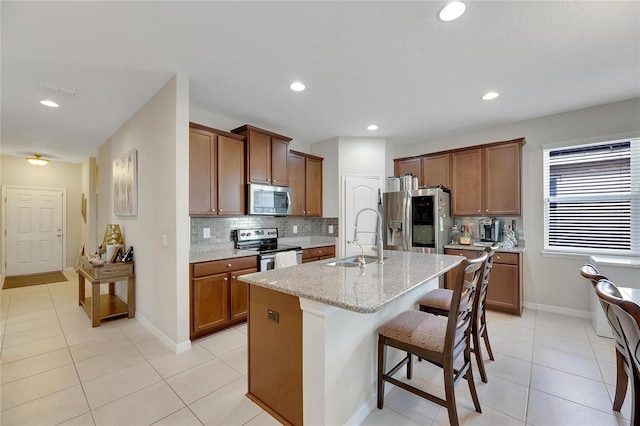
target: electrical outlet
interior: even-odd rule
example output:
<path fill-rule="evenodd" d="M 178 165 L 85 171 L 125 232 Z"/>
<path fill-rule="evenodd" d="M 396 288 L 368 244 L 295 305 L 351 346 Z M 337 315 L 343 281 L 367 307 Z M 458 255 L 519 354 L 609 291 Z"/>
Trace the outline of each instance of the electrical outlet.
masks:
<path fill-rule="evenodd" d="M 162 235 L 161 238 L 161 243 L 163 247 L 167 247 L 168 245 L 168 239 L 167 235 Z"/>
<path fill-rule="evenodd" d="M 210 238 L 210 228 L 203 228 L 203 238 Z"/>
<path fill-rule="evenodd" d="M 298 229 L 297 225 L 293 225 L 293 232 L 295 235 L 298 231 Z"/>
<path fill-rule="evenodd" d="M 329 234 L 333 234 L 333 225 L 328 225 L 328 232 Z"/>

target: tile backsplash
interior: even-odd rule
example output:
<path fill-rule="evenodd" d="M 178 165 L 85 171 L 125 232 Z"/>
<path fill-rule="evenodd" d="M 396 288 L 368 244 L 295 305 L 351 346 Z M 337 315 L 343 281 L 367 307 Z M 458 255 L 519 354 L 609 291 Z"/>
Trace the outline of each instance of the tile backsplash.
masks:
<path fill-rule="evenodd" d="M 317 236 L 338 237 L 338 218 L 315 218 L 293 217 L 247 216 L 215 218 L 191 217 L 190 245 L 220 243 L 232 241 L 232 230 L 238 229 L 261 228 L 277 228 L 280 238 L 294 237 Z M 204 228 L 209 228 L 210 238 L 204 238 Z M 293 233 L 293 226 L 297 226 L 297 233 Z M 333 226 L 333 233 L 329 233 L 329 226 Z"/>

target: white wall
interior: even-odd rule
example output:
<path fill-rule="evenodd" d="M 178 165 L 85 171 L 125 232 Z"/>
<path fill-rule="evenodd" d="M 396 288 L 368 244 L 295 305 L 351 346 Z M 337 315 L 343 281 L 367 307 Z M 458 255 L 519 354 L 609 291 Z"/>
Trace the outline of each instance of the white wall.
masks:
<path fill-rule="evenodd" d="M 526 248 L 524 270 L 525 304 L 538 304 L 570 310 L 589 311 L 589 295 L 592 288 L 579 274 L 579 269 L 586 259 L 582 258 L 573 258 L 543 257 L 541 253 L 543 246 L 543 208 L 542 145 L 574 140 L 599 138 L 603 140 L 614 138 L 618 135 L 640 132 L 640 98 L 593 107 L 511 124 L 504 126 L 433 139 L 404 146 L 397 153 L 394 158 L 416 155 L 522 137 L 526 138 L 523 155 L 523 169 L 522 198 Z"/>
<path fill-rule="evenodd" d="M 100 243 L 98 242 L 97 203 L 97 163 L 95 157 L 89 157 L 81 164 L 81 189 L 86 199 L 86 222 L 83 218 L 80 222 L 81 234 L 81 243 L 85 244 L 85 253 L 88 254 L 95 252 L 97 247 Z"/>
<path fill-rule="evenodd" d="M 133 245 L 136 264 L 136 316 L 148 323 L 165 342 L 179 351 L 189 346 L 189 284 L 188 263 L 189 241 L 188 191 L 188 125 L 189 113 L 187 76 L 175 75 L 113 135 L 99 148 L 99 239 L 108 223 L 118 223 L 122 230 L 126 245 Z M 113 211 L 113 199 L 112 162 L 133 148 L 137 150 L 138 200 L 138 215 L 130 217 L 114 216 Z M 168 245 L 164 248 L 161 243 L 163 234 L 167 237 Z"/>
<path fill-rule="evenodd" d="M 340 183 L 338 167 L 339 151 L 339 138 L 335 138 L 312 144 L 311 147 L 311 154 L 318 156 L 323 157 L 323 217 L 328 217 L 337 218 L 339 215 L 339 203 L 338 196 Z"/>

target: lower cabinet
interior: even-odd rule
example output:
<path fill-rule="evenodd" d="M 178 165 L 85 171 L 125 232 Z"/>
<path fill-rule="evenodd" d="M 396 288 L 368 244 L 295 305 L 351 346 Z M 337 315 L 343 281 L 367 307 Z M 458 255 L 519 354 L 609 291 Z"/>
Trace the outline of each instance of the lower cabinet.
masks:
<path fill-rule="evenodd" d="M 190 338 L 194 339 L 239 323 L 246 320 L 248 308 L 248 284 L 237 280 L 242 275 L 257 272 L 258 264 L 257 256 L 245 257 L 197 263 L 191 263 L 190 268 L 191 283 L 190 288 Z"/>
<path fill-rule="evenodd" d="M 314 262 L 320 260 L 329 259 L 335 257 L 335 244 L 330 246 L 326 246 L 304 249 L 303 250 L 302 263 Z"/>
<path fill-rule="evenodd" d="M 494 256 L 494 261 L 491 273 L 487 295 L 486 304 L 487 309 L 521 315 L 523 307 L 522 275 L 522 256 L 520 253 L 496 252 Z M 449 249 L 445 249 L 445 254 L 464 256 L 471 259 L 477 257 L 484 252 L 481 250 Z M 456 277 L 456 272 L 453 271 L 446 274 L 446 287 L 451 289 Z"/>

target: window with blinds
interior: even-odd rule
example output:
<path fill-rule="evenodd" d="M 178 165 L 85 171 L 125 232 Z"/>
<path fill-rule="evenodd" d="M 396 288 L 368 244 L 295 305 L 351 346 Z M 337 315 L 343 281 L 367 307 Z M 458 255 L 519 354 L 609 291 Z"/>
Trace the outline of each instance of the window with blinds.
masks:
<path fill-rule="evenodd" d="M 544 150 L 544 182 L 545 250 L 569 252 L 624 254 L 640 254 L 640 139 L 632 139 Z"/>

